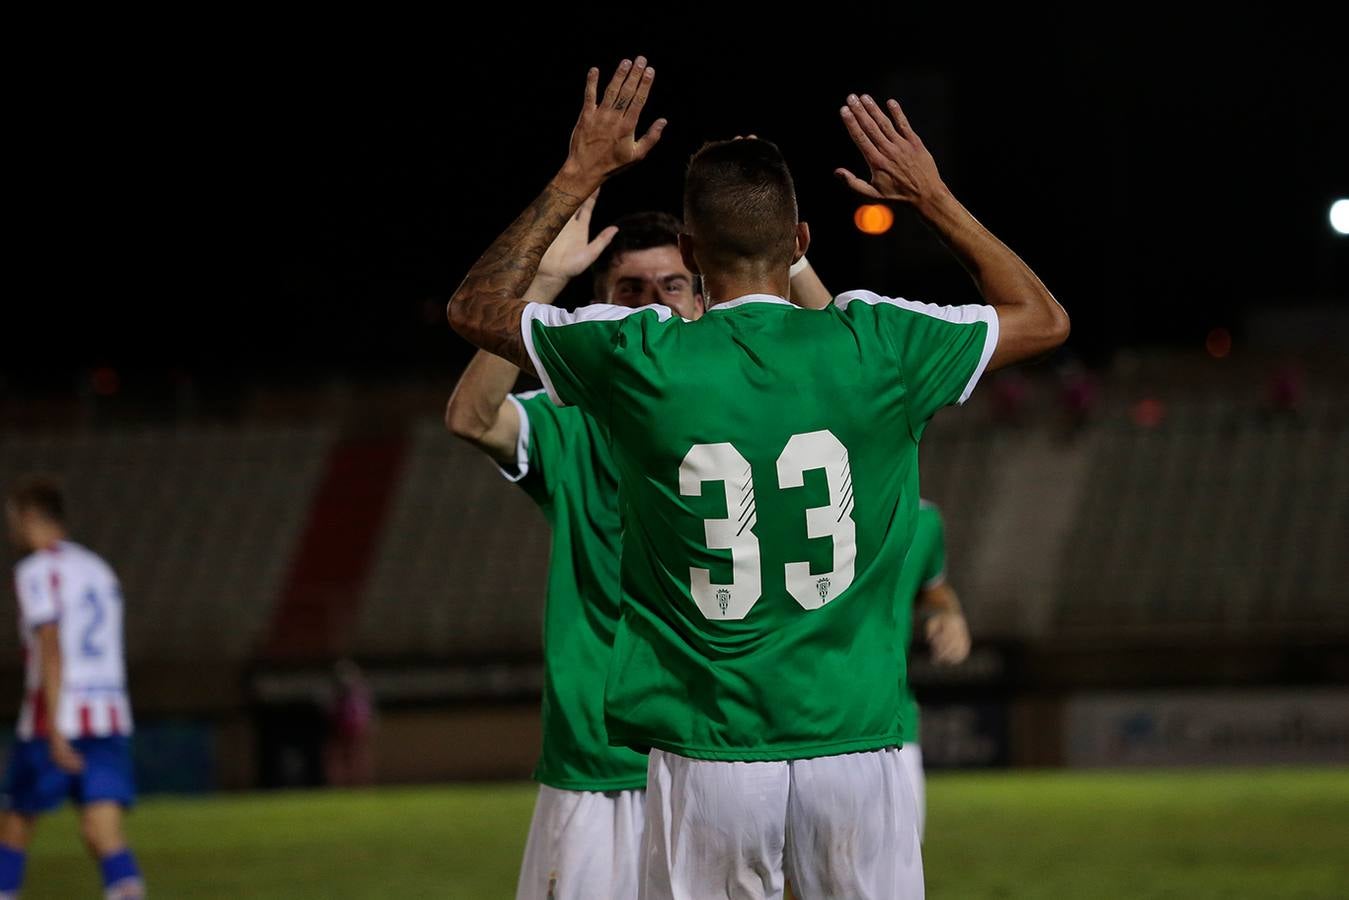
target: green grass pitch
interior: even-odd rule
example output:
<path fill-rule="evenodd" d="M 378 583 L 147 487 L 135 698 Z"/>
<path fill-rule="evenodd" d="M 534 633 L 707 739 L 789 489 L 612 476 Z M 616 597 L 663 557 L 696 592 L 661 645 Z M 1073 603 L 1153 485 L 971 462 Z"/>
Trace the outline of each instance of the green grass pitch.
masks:
<path fill-rule="evenodd" d="M 1221 770 L 1111 773 L 1019 772 L 937 775 L 929 779 L 929 824 L 924 858 L 930 898 L 1349 898 L 1349 768 Z M 535 791 L 531 785 L 509 784 L 148 799 L 130 816 L 129 830 L 154 896 L 161 898 L 511 898 Z M 78 843 L 73 815 L 65 811 L 43 820 L 30 861 L 24 899 L 98 897 L 96 873 Z"/>

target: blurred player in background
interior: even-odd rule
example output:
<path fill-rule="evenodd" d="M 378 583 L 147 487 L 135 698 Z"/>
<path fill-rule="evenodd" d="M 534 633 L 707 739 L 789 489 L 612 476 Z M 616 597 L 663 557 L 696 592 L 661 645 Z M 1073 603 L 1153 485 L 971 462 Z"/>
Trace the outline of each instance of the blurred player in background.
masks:
<path fill-rule="evenodd" d="M 377 721 L 377 711 L 374 694 L 360 667 L 354 660 L 343 658 L 334 665 L 333 688 L 327 710 L 328 732 L 325 750 L 326 781 L 329 785 L 345 787 L 371 785 L 375 782 L 374 737 Z"/>
<path fill-rule="evenodd" d="M 954 666 L 967 658 L 970 648 L 969 629 L 956 593 L 947 582 L 943 519 L 938 507 L 926 500 L 921 500 L 912 544 L 905 560 L 899 594 L 899 624 L 902 630 L 901 646 L 907 651 L 915 617 L 924 623 L 923 630 L 935 663 Z M 925 827 L 925 781 L 920 743 L 920 715 L 918 703 L 906 679 L 901 702 L 901 760 L 912 781 L 918 814 L 918 832 L 921 840 Z"/>
<path fill-rule="evenodd" d="M 477 345 L 537 371 L 554 402 L 581 406 L 606 430 L 620 484 L 622 611 L 606 687 L 605 727 L 612 742 L 650 751 L 641 884 L 642 897 L 778 897 L 786 874 L 803 897 L 916 897 L 922 894 L 921 857 L 911 785 L 898 758 L 901 672 L 894 590 L 915 529 L 918 439 L 938 407 L 965 401 L 983 372 L 1046 353 L 1067 338 L 1067 316 L 1032 271 L 956 202 L 899 107 L 850 96 L 842 120 L 871 170 L 869 182 L 841 169 L 837 175 L 860 194 L 911 205 L 969 268 L 988 306 L 941 307 L 850 291 L 825 310 L 804 310 L 788 302 L 790 266 L 806 252 L 810 231 L 799 219 L 792 176 L 776 147 L 759 140 L 713 142 L 693 157 L 685 181 L 685 229 L 679 245 L 688 269 L 703 276 L 707 315 L 687 322 L 665 307 L 596 306 L 568 312 L 524 300 L 541 257 L 566 223 L 606 179 L 647 157 L 667 123 L 658 119 L 639 140 L 635 130 L 656 74 L 641 57 L 623 62 L 602 95 L 592 68 L 566 160 L 556 177 L 472 267 L 447 309 L 452 327 Z"/>
<path fill-rule="evenodd" d="M 446 425 L 453 434 L 477 447 L 497 463 L 504 477 L 524 490 L 541 509 L 552 529 L 552 550 L 544 612 L 543 746 L 534 777 L 541 783 L 516 893 L 520 900 L 637 896 L 647 757 L 628 748 L 609 746 L 603 723 L 603 690 L 619 615 L 619 522 L 617 477 L 607 442 L 596 420 L 575 407 L 558 407 L 540 390 L 511 395 L 520 368 L 489 353 L 479 352 L 469 364 L 446 408 Z M 591 239 L 589 232 L 596 196 L 592 195 L 569 220 L 543 257 L 527 296 L 538 303 L 552 303 L 572 279 L 592 270 L 594 295 L 606 303 L 633 308 L 659 303 L 692 320 L 702 315 L 702 298 L 678 248 L 679 221 L 666 213 L 644 212 L 626 215 Z M 830 299 L 808 266 L 801 265 L 792 284 L 799 301 L 823 305 Z"/>
<path fill-rule="evenodd" d="M 16 898 L 22 885 L 26 856 L 38 816 L 72 799 L 80 809 L 82 839 L 100 867 L 107 900 L 131 900 L 145 896 L 138 865 L 122 833 L 123 810 L 135 801 L 130 742 L 132 715 L 126 688 L 123 646 L 123 605 L 117 576 L 99 556 L 67 538 L 63 495 L 57 483 L 31 476 L 20 481 L 7 496 L 6 515 L 11 538 L 25 556 L 15 568 L 20 629 L 25 651 L 26 689 L 5 786 L 6 808 L 0 828 L 0 898 Z"/>

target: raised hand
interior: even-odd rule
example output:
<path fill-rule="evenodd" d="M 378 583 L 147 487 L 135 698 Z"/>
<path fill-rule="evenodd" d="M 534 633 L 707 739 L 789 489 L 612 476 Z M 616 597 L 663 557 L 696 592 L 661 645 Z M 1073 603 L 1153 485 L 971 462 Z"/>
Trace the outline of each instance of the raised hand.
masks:
<path fill-rule="evenodd" d="M 591 194 L 566 224 L 544 254 L 540 262 L 537 278 L 564 283 L 585 272 L 594 262 L 614 238 L 618 230 L 615 226 L 610 226 L 601 231 L 592 241 L 589 237 L 591 220 L 599 190 Z"/>
<path fill-rule="evenodd" d="M 898 102 L 892 99 L 887 101 L 888 114 L 868 95 L 850 95 L 840 113 L 849 135 L 860 151 L 869 168 L 869 180 L 863 180 L 845 168 L 836 169 L 834 173 L 856 192 L 866 197 L 915 204 L 931 198 L 945 190 L 933 158 L 911 127 Z"/>
<path fill-rule="evenodd" d="M 602 97 L 597 97 L 599 70 L 591 67 L 587 75 L 583 107 L 571 137 L 568 159 L 563 171 L 569 180 L 588 186 L 600 184 L 606 178 L 644 158 L 659 140 L 668 120 L 658 118 L 639 140 L 635 134 L 640 114 L 648 98 L 656 72 L 641 55 L 634 60 L 623 60 L 612 77 Z"/>
<path fill-rule="evenodd" d="M 526 349 L 521 324 L 525 293 L 534 280 L 546 251 L 570 224 L 579 236 L 571 245 L 578 250 L 563 266 L 569 268 L 592 251 L 596 256 L 613 233 L 589 243 L 577 218 L 586 202 L 608 176 L 645 157 L 656 144 L 667 121 L 659 118 L 638 141 L 635 136 L 638 119 L 649 95 L 655 73 L 643 57 L 621 63 L 601 99 L 597 95 L 599 70 L 591 68 L 587 76 L 584 105 L 573 132 L 567 161 L 542 192 L 490 246 L 469 271 L 448 304 L 447 313 L 452 328 L 476 345 L 526 370 L 534 365 Z"/>

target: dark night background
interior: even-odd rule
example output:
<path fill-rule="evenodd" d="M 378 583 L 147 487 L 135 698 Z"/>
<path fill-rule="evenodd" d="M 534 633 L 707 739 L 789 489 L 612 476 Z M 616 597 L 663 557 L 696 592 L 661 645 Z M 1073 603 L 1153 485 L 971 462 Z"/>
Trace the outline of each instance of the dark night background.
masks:
<path fill-rule="evenodd" d="M 1122 345 L 1201 343 L 1208 328 L 1227 325 L 1242 342 L 1244 313 L 1259 306 L 1343 305 L 1349 292 L 1349 238 L 1336 238 L 1326 221 L 1330 201 L 1349 194 L 1344 32 L 1326 18 L 1279 9 L 1204 18 L 1064 6 L 992 15 L 967 7 L 901 6 L 884 13 L 818 6 L 818 21 L 765 7 L 745 14 L 672 7 L 666 17 L 651 6 L 533 13 L 514 8 L 380 26 L 362 21 L 154 23 L 169 34 L 120 43 L 92 33 L 67 43 L 48 67 L 58 100 L 26 94 L 37 163 L 21 186 L 36 198 L 19 251 L 40 263 L 36 288 L 6 305 L 15 335 L 58 333 L 56 340 L 7 340 L 0 375 L 13 387 L 58 388 L 92 366 L 116 366 L 129 383 L 183 373 L 203 381 L 454 371 L 469 348 L 446 328 L 442 305 L 469 265 L 562 162 L 588 65 L 600 65 L 604 79 L 623 55 L 647 54 L 659 72 L 646 119 L 666 115 L 672 124 L 650 160 L 606 186 L 596 225 L 633 208 L 679 209 L 682 165 L 703 140 L 753 132 L 780 143 L 796 173 L 803 215 L 814 229 L 811 259 L 834 291 L 857 287 L 943 303 L 973 300 L 971 282 L 905 212 L 889 236 L 867 239 L 851 226 L 856 201 L 830 175 L 836 165 L 859 166 L 836 112 L 849 90 L 898 96 L 959 198 L 1034 267 L 1074 316 L 1069 353 L 1099 365 Z"/>

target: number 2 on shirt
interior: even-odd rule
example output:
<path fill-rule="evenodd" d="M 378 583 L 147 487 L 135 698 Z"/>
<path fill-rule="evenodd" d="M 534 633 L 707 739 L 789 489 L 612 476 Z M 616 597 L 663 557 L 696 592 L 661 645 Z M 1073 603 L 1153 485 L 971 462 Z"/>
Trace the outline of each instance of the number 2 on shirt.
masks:
<path fill-rule="evenodd" d="M 80 648 L 84 657 L 92 659 L 101 658 L 104 654 L 106 648 L 99 643 L 100 629 L 106 619 L 106 613 L 99 594 L 96 590 L 90 589 L 83 596 L 84 606 L 88 611 L 88 618 L 81 636 Z M 110 594 L 110 598 L 114 603 L 120 600 L 120 593 L 115 587 Z"/>
<path fill-rule="evenodd" d="M 743 619 L 762 595 L 759 540 L 752 531 L 757 521 L 751 465 L 731 443 L 693 445 L 681 463 L 679 476 L 681 496 L 701 496 L 705 482 L 721 482 L 728 512 L 725 518 L 704 520 L 707 548 L 731 550 L 733 580 L 728 584 L 712 584 L 709 569 L 690 567 L 690 593 L 699 610 L 709 619 Z M 809 538 L 830 537 L 834 543 L 834 570 L 812 576 L 809 561 L 787 562 L 784 574 L 787 590 L 803 609 L 816 610 L 851 586 L 854 577 L 856 550 L 853 492 L 848 450 L 831 431 L 823 430 L 792 435 L 776 462 L 779 489 L 803 487 L 805 471 L 821 469 L 826 473 L 830 504 L 805 510 L 806 530 Z"/>

